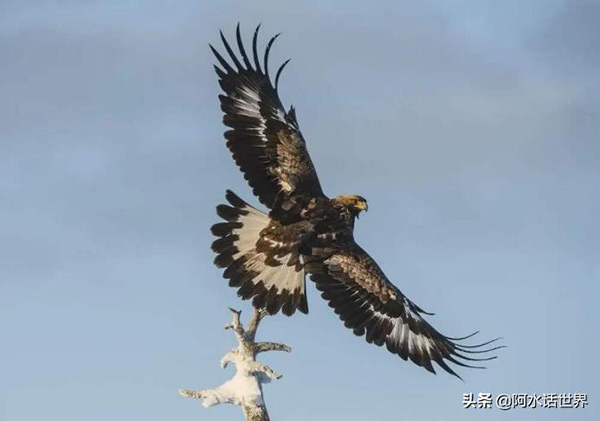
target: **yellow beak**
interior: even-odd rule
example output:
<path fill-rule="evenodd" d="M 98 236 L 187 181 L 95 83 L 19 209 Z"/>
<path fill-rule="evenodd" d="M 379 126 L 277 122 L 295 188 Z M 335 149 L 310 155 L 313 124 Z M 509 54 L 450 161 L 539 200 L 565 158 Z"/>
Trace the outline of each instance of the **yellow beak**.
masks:
<path fill-rule="evenodd" d="M 368 206 L 366 202 L 359 202 L 358 204 L 357 202 L 356 208 L 362 211 L 363 209 L 366 213 L 368 210 Z"/>

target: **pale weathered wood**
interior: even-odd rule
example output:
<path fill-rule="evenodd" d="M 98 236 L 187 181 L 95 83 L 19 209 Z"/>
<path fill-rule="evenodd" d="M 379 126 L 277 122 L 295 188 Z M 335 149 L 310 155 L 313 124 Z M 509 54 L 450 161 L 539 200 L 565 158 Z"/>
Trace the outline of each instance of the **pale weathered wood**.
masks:
<path fill-rule="evenodd" d="M 225 354 L 220 363 L 222 368 L 226 368 L 229 363 L 233 363 L 236 367 L 236 373 L 234 377 L 217 388 L 205 390 L 179 390 L 180 396 L 202 399 L 203 406 L 208 407 L 219 404 L 229 403 L 241 406 L 245 417 L 246 421 L 270 421 L 263 397 L 263 385 L 275 379 L 280 379 L 282 375 L 277 375 L 271 368 L 256 361 L 256 355 L 262 352 L 275 351 L 291 352 L 291 348 L 284 344 L 272 342 L 255 342 L 254 339 L 261 320 L 267 315 L 265 311 L 255 309 L 246 329 L 241 322 L 241 312 L 230 308 L 232 315 L 232 323 L 225 326 L 225 330 L 232 329 L 238 341 L 238 347 Z"/>

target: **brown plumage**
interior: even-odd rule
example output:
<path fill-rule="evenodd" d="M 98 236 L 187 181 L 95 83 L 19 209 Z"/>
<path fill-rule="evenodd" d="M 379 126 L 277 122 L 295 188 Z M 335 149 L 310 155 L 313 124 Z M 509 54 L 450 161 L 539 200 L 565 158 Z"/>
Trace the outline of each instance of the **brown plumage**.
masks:
<path fill-rule="evenodd" d="M 236 35 L 239 57 L 220 33 L 229 61 L 211 46 L 219 65 L 215 67 L 224 94 L 219 96 L 224 124 L 230 128 L 225 134 L 227 146 L 259 201 L 270 210 L 267 214 L 251 206 L 230 191 L 225 195 L 229 204 L 217 206 L 217 213 L 225 221 L 214 225 L 211 232 L 219 238 L 211 246 L 217 254 L 214 264 L 224 269 L 224 276 L 243 299 L 252 299 L 253 305 L 274 314 L 280 311 L 289 316 L 297 310 L 307 314 L 305 274 L 309 274 L 318 289 L 346 326 L 357 335 L 364 335 L 368 342 L 378 345 L 435 373 L 432 361 L 450 373 L 457 375 L 446 361 L 462 366 L 471 367 L 463 361 L 483 361 L 497 357 L 475 358 L 467 356 L 501 348 L 479 349 L 493 341 L 477 345 L 464 345 L 461 341 L 470 337 L 452 338 L 442 335 L 423 318 L 424 311 L 407 298 L 389 280 L 377 264 L 353 239 L 354 224 L 360 212 L 368 210 L 366 199 L 356 195 L 343 195 L 330 199 L 323 192 L 298 124 L 294 109 L 285 110 L 277 93 L 278 80 L 287 61 L 277 70 L 274 85 L 269 75 L 268 58 L 275 36 L 268 42 L 262 62 L 258 54 L 258 27 L 254 33 L 251 58 L 247 55 L 238 24 Z"/>

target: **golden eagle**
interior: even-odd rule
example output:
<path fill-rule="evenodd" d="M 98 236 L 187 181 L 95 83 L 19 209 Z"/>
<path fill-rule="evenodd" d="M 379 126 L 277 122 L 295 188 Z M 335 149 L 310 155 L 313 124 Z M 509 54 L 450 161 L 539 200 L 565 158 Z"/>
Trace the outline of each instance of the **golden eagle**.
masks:
<path fill-rule="evenodd" d="M 433 361 L 449 373 L 458 376 L 445 360 L 461 366 L 478 368 L 464 362 L 489 360 L 497 357 L 477 358 L 467 355 L 491 351 L 500 348 L 480 349 L 495 340 L 477 345 L 465 345 L 461 341 L 475 334 L 460 338 L 452 338 L 442 335 L 423 318 L 424 311 L 392 284 L 374 260 L 355 242 L 353 234 L 355 220 L 361 211 L 368 211 L 367 202 L 362 196 L 346 195 L 329 198 L 324 194 L 299 127 L 293 106 L 286 112 L 278 95 L 278 81 L 286 62 L 279 67 L 272 84 L 268 66 L 269 53 L 277 35 L 269 40 L 262 61 L 258 53 L 257 41 L 260 24 L 254 32 L 251 57 L 247 54 L 238 25 L 236 35 L 239 54 L 235 53 L 221 31 L 221 38 L 230 61 L 210 46 L 219 64 L 214 66 L 224 95 L 219 95 L 224 124 L 229 128 L 224 134 L 227 146 L 259 201 L 269 209 L 268 215 L 250 205 L 229 190 L 225 195 L 229 205 L 218 205 L 217 214 L 226 221 L 212 225 L 212 233 L 219 238 L 211 245 L 216 254 L 215 265 L 224 269 L 224 276 L 242 299 L 251 299 L 255 307 L 264 308 L 271 314 L 282 312 L 290 317 L 297 310 L 308 314 L 305 279 L 306 273 L 346 326 L 357 335 L 365 335 L 367 342 L 386 346 L 389 351 L 434 373 Z"/>

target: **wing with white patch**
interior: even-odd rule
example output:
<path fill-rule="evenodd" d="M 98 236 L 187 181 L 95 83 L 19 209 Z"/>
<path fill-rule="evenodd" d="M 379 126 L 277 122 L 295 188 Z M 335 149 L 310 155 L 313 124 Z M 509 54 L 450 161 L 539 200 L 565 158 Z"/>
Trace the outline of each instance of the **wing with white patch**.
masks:
<path fill-rule="evenodd" d="M 288 197 L 296 195 L 307 195 L 313 197 L 324 196 L 313 164 L 306 148 L 306 144 L 299 129 L 293 107 L 287 113 L 278 97 L 277 87 L 278 79 L 287 61 L 279 68 L 273 85 L 269 76 L 268 63 L 269 52 L 276 36 L 269 41 L 265 52 L 262 69 L 257 50 L 258 27 L 253 38 L 253 64 L 248 57 L 241 39 L 239 24 L 236 32 L 240 58 L 233 51 L 221 32 L 221 38 L 232 63 L 227 62 L 211 45 L 211 48 L 221 67 L 215 66 L 224 95 L 220 95 L 221 107 L 224 113 L 224 124 L 232 129 L 225 132 L 228 147 L 232 153 L 234 159 L 252 188 L 254 193 L 264 205 L 272 209 Z"/>
<path fill-rule="evenodd" d="M 318 257 L 306 267 L 322 296 L 340 317 L 346 327 L 351 328 L 356 335 L 365 335 L 367 342 L 381 346 L 385 344 L 389 351 L 398 355 L 405 360 L 409 358 L 416 364 L 435 374 L 432 362 L 435 362 L 447 372 L 459 377 L 446 361 L 465 367 L 482 368 L 469 365 L 463 361 L 482 361 L 496 358 L 495 356 L 484 358 L 476 358 L 465 355 L 492 351 L 501 347 L 482 350 L 477 349 L 494 341 L 476 345 L 464 345 L 459 342 L 474 335 L 461 338 L 452 338 L 442 335 L 423 318 L 422 314 L 428 314 L 403 295 L 401 291 L 390 282 L 374 260 L 361 248 L 355 242 L 342 249 L 314 250 Z"/>

